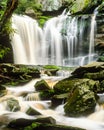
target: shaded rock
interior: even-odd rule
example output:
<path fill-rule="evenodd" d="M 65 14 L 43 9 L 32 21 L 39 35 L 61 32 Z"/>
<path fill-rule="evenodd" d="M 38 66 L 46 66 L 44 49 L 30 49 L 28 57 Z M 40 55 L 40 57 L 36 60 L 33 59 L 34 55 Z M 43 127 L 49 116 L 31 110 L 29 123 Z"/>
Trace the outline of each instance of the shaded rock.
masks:
<path fill-rule="evenodd" d="M 20 106 L 18 100 L 12 98 L 8 98 L 10 99 L 7 99 L 7 109 L 10 111 L 15 112 L 20 110 Z"/>
<path fill-rule="evenodd" d="M 19 83 L 24 83 L 28 81 L 29 81 L 34 78 L 38 78 L 40 77 L 40 73 L 39 69 L 35 66 L 23 65 L 7 64 L 3 64 L 5 63 L 1 64 L 0 65 L 0 74 L 1 72 L 0 79 L 2 84 L 6 84 L 7 83 L 12 84 L 14 82 L 18 84 Z"/>
<path fill-rule="evenodd" d="M 75 77 L 79 77 L 79 78 L 84 76 L 84 74 L 89 73 L 98 73 L 96 72 L 100 73 L 98 72 L 104 70 L 104 62 L 92 62 L 92 63 L 79 67 L 72 72 L 72 76 Z"/>
<path fill-rule="evenodd" d="M 43 123 L 55 124 L 56 121 L 51 117 L 41 117 L 43 118 L 31 119 L 27 119 L 21 118 L 14 120 L 9 123 L 8 127 L 15 128 L 22 128 L 32 124 L 33 123 L 41 123 L 45 124 Z"/>
<path fill-rule="evenodd" d="M 88 88 L 80 86 L 78 86 L 73 92 L 68 99 L 64 107 L 64 112 L 65 110 L 66 115 L 73 117 L 75 117 L 84 116 L 92 113 L 93 112 L 94 112 L 96 104 L 96 102 L 94 92 L 90 91 Z"/>
<path fill-rule="evenodd" d="M 101 71 L 93 73 L 86 73 L 82 76 L 85 78 L 94 79 L 95 80 L 99 80 L 104 79 L 104 70 Z"/>
<path fill-rule="evenodd" d="M 50 124 L 46 124 L 40 123 L 42 124 L 38 123 L 34 123 L 30 126 L 29 126 L 25 128 L 29 128 L 29 130 L 43 130 L 41 129 L 48 130 L 84 130 L 84 129 L 76 127 L 68 126 L 60 125 Z"/>
<path fill-rule="evenodd" d="M 49 90 L 41 91 L 39 95 L 41 99 L 42 100 L 51 100 L 54 95 L 54 90 L 52 89 Z"/>
<path fill-rule="evenodd" d="M 29 107 L 29 108 L 26 112 L 26 114 L 31 115 L 41 115 L 41 113 L 40 113 L 36 110 L 31 107 Z"/>
<path fill-rule="evenodd" d="M 69 95 L 69 93 L 63 93 L 65 94 L 54 95 L 51 100 L 52 102 L 52 108 L 55 108 L 59 105 L 64 103 L 65 101 L 66 103 L 66 100 Z"/>
<path fill-rule="evenodd" d="M 51 89 L 50 88 L 46 81 L 44 80 L 40 80 L 42 81 L 37 81 L 37 82 L 34 87 L 35 87 L 36 91 L 43 91 Z"/>
<path fill-rule="evenodd" d="M 0 87 L 0 97 L 2 97 L 7 94 L 7 89 L 5 87 L 1 86 Z"/>

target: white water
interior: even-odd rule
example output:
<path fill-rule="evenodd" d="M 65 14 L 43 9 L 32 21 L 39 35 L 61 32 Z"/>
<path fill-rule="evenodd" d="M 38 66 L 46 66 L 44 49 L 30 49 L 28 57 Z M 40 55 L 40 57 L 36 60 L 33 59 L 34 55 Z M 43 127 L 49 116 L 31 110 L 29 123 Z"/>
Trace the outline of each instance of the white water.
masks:
<path fill-rule="evenodd" d="M 15 28 L 16 33 L 14 33 L 12 37 L 11 36 L 12 41 L 11 43 L 13 48 L 14 54 L 14 63 L 19 64 L 38 64 L 39 62 L 40 52 L 41 42 L 43 41 L 42 38 L 42 33 L 43 35 L 42 31 L 38 25 L 36 21 L 31 18 L 26 16 L 21 16 L 15 15 L 12 17 L 13 25 L 14 30 Z"/>
<path fill-rule="evenodd" d="M 90 63 L 92 61 L 92 57 L 90 57 L 91 54 L 94 54 L 94 42 L 96 31 L 96 16 L 98 12 L 97 9 L 98 9 L 97 7 L 94 11 L 93 16 L 92 14 L 91 24 L 90 37 L 89 51 L 89 61 Z"/>
<path fill-rule="evenodd" d="M 26 16 L 20 16 L 14 15 L 12 18 L 13 24 L 13 28 L 17 29 L 16 30 L 16 32 L 11 38 L 12 42 L 11 43 L 13 48 L 14 56 L 14 63 L 19 64 L 36 64 L 34 65 L 40 64 L 42 65 L 47 64 L 51 64 L 69 66 L 77 66 L 86 64 L 94 60 L 96 60 L 96 56 L 94 52 L 94 30 L 95 14 L 91 21 L 91 30 L 85 30 L 86 24 L 85 25 L 86 19 L 82 16 L 81 18 L 77 17 L 73 17 L 73 18 L 64 12 L 62 15 L 52 18 L 46 22 L 45 26 L 44 26 L 43 30 L 41 29 L 36 21 Z M 84 37 L 88 37 L 88 35 L 91 31 L 90 38 L 91 39 L 85 38 L 88 39 L 87 43 L 85 43 L 85 39 Z M 85 48 L 86 44 L 88 49 Z M 86 33 L 86 36 L 83 35 Z"/>
<path fill-rule="evenodd" d="M 31 94 L 37 93 L 34 87 L 34 84 L 40 79 L 36 79 L 31 81 L 30 82 L 23 86 L 11 87 L 7 87 L 8 92 L 6 96 L 0 98 L 0 119 L 1 126 L 4 125 L 8 124 L 11 121 L 15 119 L 23 118 L 28 119 L 36 119 L 39 117 L 36 115 L 30 116 L 26 114 L 26 112 L 29 108 L 30 107 L 34 109 L 42 115 L 40 116 L 46 117 L 50 116 L 56 120 L 56 123 L 60 125 L 73 126 L 86 129 L 87 130 L 104 130 L 104 109 L 103 105 L 101 106 L 97 105 L 94 113 L 93 113 L 86 117 L 74 118 L 66 117 L 64 111 L 63 106 L 64 108 L 64 104 L 60 105 L 54 109 L 50 109 L 51 104 L 51 100 L 41 101 L 39 97 L 37 98 L 39 95 L 34 95 L 36 98 L 31 98 Z M 18 100 L 19 102 L 20 107 L 21 107 L 20 111 L 14 112 L 10 111 L 8 108 L 7 103 L 7 99 L 11 98 L 11 97 Z M 27 96 L 22 96 L 23 92 L 26 92 L 27 94 Z M 44 79 L 48 78 L 49 79 L 48 77 L 44 77 L 46 78 Z M 101 97 L 104 95 L 100 95 Z M 32 89 L 32 91 L 29 90 Z M 26 86 L 26 90 L 25 88 Z M 28 99 L 27 97 L 28 95 Z M 30 95 L 30 99 L 29 97 Z M 52 77 L 51 78 L 52 80 Z M 54 80 L 54 77 L 53 78 Z M 29 99 L 31 100 L 28 100 Z"/>

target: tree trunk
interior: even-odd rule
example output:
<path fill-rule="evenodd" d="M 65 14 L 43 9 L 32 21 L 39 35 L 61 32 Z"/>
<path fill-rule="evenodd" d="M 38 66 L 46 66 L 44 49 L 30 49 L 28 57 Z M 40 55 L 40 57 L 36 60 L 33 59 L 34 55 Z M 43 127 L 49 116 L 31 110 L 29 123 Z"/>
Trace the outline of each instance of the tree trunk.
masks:
<path fill-rule="evenodd" d="M 8 0 L 7 2 L 6 9 L 0 21 L 0 32 L 2 32 L 3 28 L 9 19 L 12 15 L 13 11 L 17 8 L 18 4 L 18 0 Z"/>

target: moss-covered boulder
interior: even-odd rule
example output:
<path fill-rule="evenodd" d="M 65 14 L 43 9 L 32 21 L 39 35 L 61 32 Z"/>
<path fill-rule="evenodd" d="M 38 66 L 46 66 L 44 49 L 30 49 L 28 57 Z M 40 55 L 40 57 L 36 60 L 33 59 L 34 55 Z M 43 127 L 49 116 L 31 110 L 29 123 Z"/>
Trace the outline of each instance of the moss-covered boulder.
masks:
<path fill-rule="evenodd" d="M 51 89 L 50 88 L 46 81 L 44 80 L 39 80 L 41 81 L 37 81 L 34 87 L 35 87 L 36 91 L 43 91 Z"/>
<path fill-rule="evenodd" d="M 71 93 L 73 90 L 74 89 L 78 86 L 86 87 L 90 90 L 96 92 L 100 91 L 100 85 L 99 81 L 95 81 L 87 78 L 79 79 L 81 78 L 77 79 L 79 78 L 66 78 L 66 79 L 59 81 L 54 87 L 54 93 L 56 94 L 69 93 L 67 92 Z"/>
<path fill-rule="evenodd" d="M 93 79 L 99 79 L 99 77 L 103 79 L 104 78 L 102 73 L 104 73 L 101 71 L 104 71 L 104 62 L 93 62 L 86 65 L 82 66 L 81 66 L 77 68 L 72 72 L 72 76 L 75 77 L 81 78 L 86 77 L 88 76 L 86 76 L 87 74 L 87 73 L 95 75 L 97 74 L 99 76 L 94 77 L 96 76 L 93 77 L 92 75 L 91 79 L 95 78 Z"/>
<path fill-rule="evenodd" d="M 73 117 L 75 117 L 84 116 L 89 114 L 93 112 L 94 112 L 96 104 L 96 102 L 94 92 L 90 91 L 88 88 L 80 86 L 78 86 L 74 91 L 73 89 L 72 95 L 70 95 L 64 107 L 64 112 L 65 110 L 66 115 Z"/>
<path fill-rule="evenodd" d="M 12 84 L 14 82 L 18 84 L 19 83 L 24 83 L 33 79 L 34 78 L 38 78 L 40 77 L 40 73 L 39 69 L 35 66 L 23 65 L 10 64 L 2 63 L 4 64 L 0 64 L 0 74 L 1 72 L 0 78 L 1 84 L 7 84 L 5 83 L 10 84 Z"/>

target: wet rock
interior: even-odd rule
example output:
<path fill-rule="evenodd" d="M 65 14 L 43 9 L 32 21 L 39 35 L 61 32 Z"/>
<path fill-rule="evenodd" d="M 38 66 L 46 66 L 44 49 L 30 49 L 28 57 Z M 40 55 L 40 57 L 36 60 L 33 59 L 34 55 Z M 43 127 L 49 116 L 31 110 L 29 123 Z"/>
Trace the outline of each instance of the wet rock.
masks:
<path fill-rule="evenodd" d="M 21 128 L 31 125 L 32 123 L 36 124 L 40 123 L 46 124 L 44 123 L 54 124 L 57 122 L 51 117 L 40 117 L 42 118 L 32 119 L 27 119 L 21 118 L 11 121 L 8 126 L 12 128 Z M 37 126 L 38 125 L 36 125 L 36 126 Z"/>
<path fill-rule="evenodd" d="M 40 114 L 37 110 L 36 111 L 34 107 L 34 110 L 32 107 L 28 107 L 30 108 L 26 111 L 26 114 L 31 115 L 41 115 L 41 112 Z"/>
<path fill-rule="evenodd" d="M 5 87 L 1 86 L 0 87 L 0 97 L 2 97 L 6 95 L 7 93 L 7 89 Z"/>
<path fill-rule="evenodd" d="M 39 95 L 41 100 L 51 100 L 54 95 L 54 90 L 52 89 L 49 90 L 41 91 Z"/>
<path fill-rule="evenodd" d="M 50 88 L 46 81 L 44 80 L 40 80 L 42 81 L 37 81 L 37 82 L 34 87 L 35 87 L 36 91 L 43 91 L 51 89 Z"/>
<path fill-rule="evenodd" d="M 74 91 L 73 89 L 72 95 L 68 96 L 70 97 L 68 98 L 66 103 L 64 107 L 64 112 L 65 110 L 66 115 L 73 117 L 75 117 L 84 116 L 92 113 L 93 112 L 94 112 L 96 104 L 96 102 L 94 92 L 90 91 L 88 88 L 80 86 L 78 86 Z"/>
<path fill-rule="evenodd" d="M 87 78 L 79 79 L 81 78 L 77 79 L 79 78 L 69 78 L 62 80 L 57 83 L 54 87 L 54 93 L 58 94 L 67 93 L 69 92 L 70 94 L 73 90 L 74 89 L 78 86 L 86 87 L 90 90 L 95 92 L 100 91 L 99 81 L 95 81 Z"/>
<path fill-rule="evenodd" d="M 26 128 L 29 128 L 29 130 L 36 130 L 34 129 L 43 130 L 41 129 L 48 130 L 86 130 L 81 128 L 69 126 L 60 125 L 50 124 L 46 123 L 48 124 L 45 124 L 41 123 L 43 124 L 38 123 L 34 123 L 30 126 Z"/>
<path fill-rule="evenodd" d="M 7 84 L 5 83 L 11 84 L 16 83 L 14 84 L 25 83 L 28 81 L 32 80 L 34 78 L 39 78 L 40 76 L 40 72 L 38 68 L 36 66 L 22 65 L 9 64 L 3 63 L 4 64 L 0 64 L 0 74 L 1 72 L 0 79 L 2 84 Z"/>
<path fill-rule="evenodd" d="M 93 73 L 91 74 L 95 73 L 99 72 L 98 73 L 104 70 L 104 62 L 92 62 L 92 63 L 82 66 L 79 67 L 72 72 L 72 76 L 75 77 L 81 78 L 82 77 L 83 78 L 85 74 L 89 73 Z M 92 77 L 93 79 L 93 76 Z M 101 77 L 101 76 L 100 75 L 100 77 Z M 102 78 L 103 78 L 103 77 L 102 76 Z"/>
<path fill-rule="evenodd" d="M 10 111 L 15 112 L 20 110 L 20 106 L 18 100 L 12 98 L 8 98 L 10 99 L 7 99 L 7 109 Z"/>

